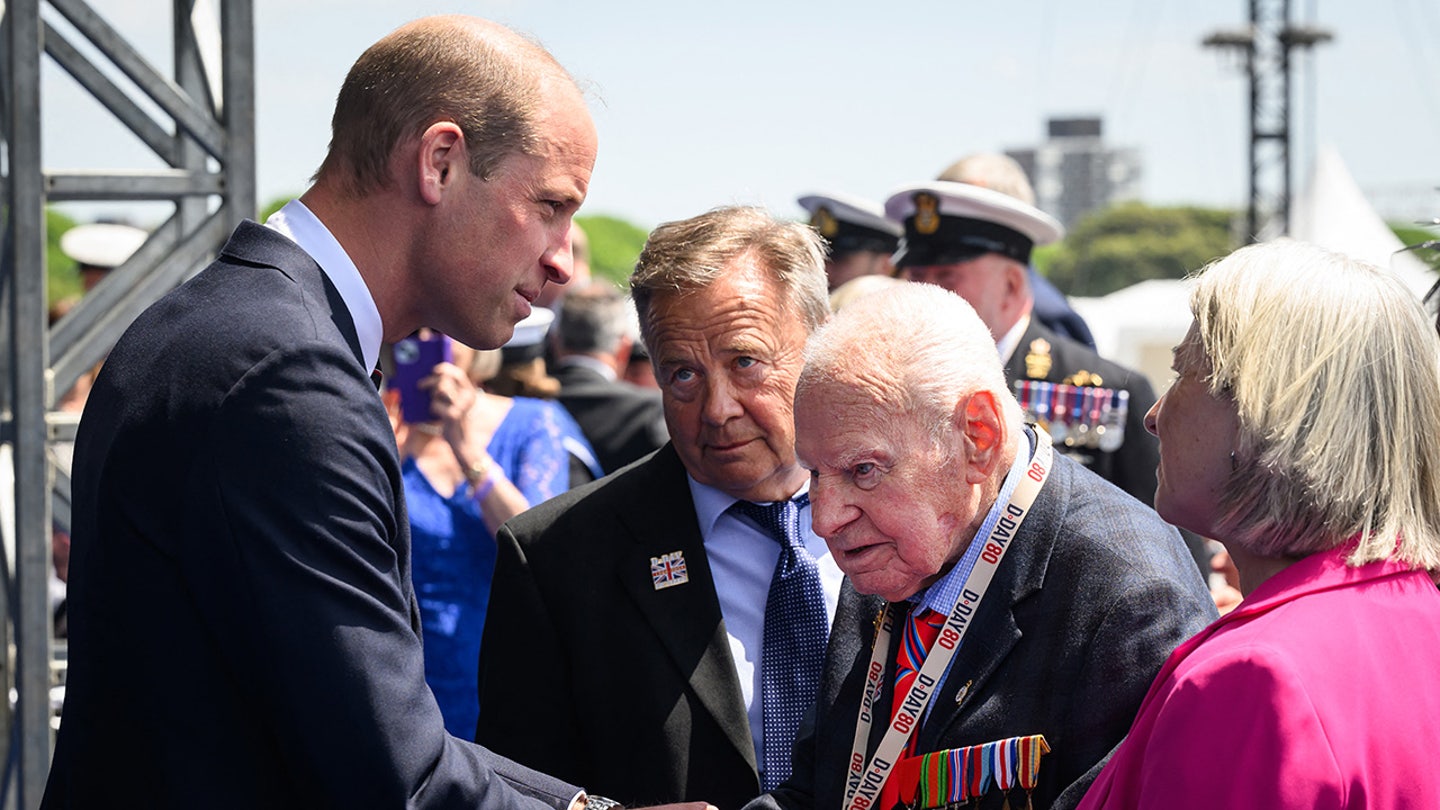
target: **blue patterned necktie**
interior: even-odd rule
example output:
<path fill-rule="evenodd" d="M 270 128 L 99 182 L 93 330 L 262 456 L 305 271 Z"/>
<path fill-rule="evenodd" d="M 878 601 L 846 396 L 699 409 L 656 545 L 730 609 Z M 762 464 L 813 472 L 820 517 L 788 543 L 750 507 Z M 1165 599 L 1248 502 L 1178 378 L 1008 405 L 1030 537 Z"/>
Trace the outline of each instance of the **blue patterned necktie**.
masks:
<path fill-rule="evenodd" d="M 791 773 L 791 749 L 802 718 L 816 700 L 828 634 L 828 622 L 817 564 L 804 545 L 800 522 L 800 509 L 808 503 L 808 493 L 793 500 L 764 504 L 739 501 L 731 508 L 738 514 L 748 517 L 783 546 L 773 574 L 766 602 L 761 660 L 762 739 L 761 786 L 766 792 L 778 786 Z"/>

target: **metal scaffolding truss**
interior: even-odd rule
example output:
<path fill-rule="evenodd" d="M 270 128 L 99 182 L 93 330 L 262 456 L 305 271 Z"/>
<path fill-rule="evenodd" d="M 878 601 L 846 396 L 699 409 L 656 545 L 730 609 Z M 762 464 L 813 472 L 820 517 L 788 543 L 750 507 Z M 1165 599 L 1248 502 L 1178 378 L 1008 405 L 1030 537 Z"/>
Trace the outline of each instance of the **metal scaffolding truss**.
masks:
<path fill-rule="evenodd" d="M 3 224 L 0 249 L 0 438 L 13 461 L 13 560 L 0 554 L 4 645 L 4 682 L 19 697 L 5 714 L 3 806 L 38 807 L 49 768 L 52 742 L 50 695 L 53 650 L 48 595 L 52 522 L 68 528 L 68 479 L 56 469 L 52 445 L 73 439 L 75 421 L 53 411 L 57 398 L 100 361 L 124 329 L 150 303 L 204 266 L 239 220 L 256 214 L 252 0 L 173 0 L 171 75 L 156 67 L 83 0 L 0 0 L 0 187 Z M 174 210 L 139 250 L 52 327 L 47 326 L 45 207 L 60 201 L 169 201 Z M 164 162 L 160 170 L 66 171 L 47 168 L 41 146 L 42 58 L 49 58 Z"/>
<path fill-rule="evenodd" d="M 1211 33 L 1204 41 L 1205 46 L 1238 51 L 1243 54 L 1249 81 L 1249 198 L 1246 223 L 1247 242 L 1263 241 L 1283 235 L 1288 227 L 1292 188 L 1291 138 L 1292 52 L 1311 48 L 1332 39 L 1330 32 L 1318 28 L 1291 24 L 1291 0 L 1249 0 L 1249 27 L 1244 29 Z"/>

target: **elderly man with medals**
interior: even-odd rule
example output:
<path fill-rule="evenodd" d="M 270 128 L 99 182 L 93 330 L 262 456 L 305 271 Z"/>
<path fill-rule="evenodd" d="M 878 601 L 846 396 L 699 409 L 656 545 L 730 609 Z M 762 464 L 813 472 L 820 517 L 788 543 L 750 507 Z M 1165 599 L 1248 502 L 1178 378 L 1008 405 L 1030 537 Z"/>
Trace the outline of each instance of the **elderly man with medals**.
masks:
<path fill-rule="evenodd" d="M 796 740 L 791 778 L 750 804 L 750 808 L 889 810 L 895 807 L 1072 807 L 1124 734 L 1153 676 L 1170 651 L 1216 616 L 1213 604 L 1176 531 L 1149 509 L 1052 449 L 1044 430 L 1027 424 L 1007 384 L 989 332 L 970 306 L 954 294 L 930 285 L 902 285 L 852 302 L 810 340 L 796 395 L 796 455 L 811 474 L 812 523 L 847 576 L 831 637 L 817 705 Z"/>

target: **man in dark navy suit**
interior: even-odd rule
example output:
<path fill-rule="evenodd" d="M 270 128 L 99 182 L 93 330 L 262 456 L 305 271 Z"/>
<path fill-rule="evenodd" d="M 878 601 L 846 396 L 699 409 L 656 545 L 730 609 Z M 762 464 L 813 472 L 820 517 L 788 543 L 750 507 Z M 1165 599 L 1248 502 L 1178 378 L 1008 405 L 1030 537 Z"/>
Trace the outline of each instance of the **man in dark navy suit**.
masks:
<path fill-rule="evenodd" d="M 371 378 L 382 345 L 429 326 L 479 348 L 503 344 L 545 284 L 570 279 L 569 224 L 586 194 L 596 150 L 596 133 L 576 84 L 542 48 L 498 25 L 466 16 L 422 18 L 373 45 L 353 66 L 337 98 L 330 149 L 311 189 L 265 224 L 241 223 L 213 265 L 142 314 L 113 349 L 93 392 L 76 438 L 68 696 L 44 804 L 48 807 L 481 807 L 491 810 L 602 807 L 608 802 L 446 735 L 437 705 L 424 683 L 419 619 L 409 573 L 409 537 L 395 440 Z M 437 390 L 436 410 L 459 407 Z M 488 470 L 469 471 L 480 490 Z"/>

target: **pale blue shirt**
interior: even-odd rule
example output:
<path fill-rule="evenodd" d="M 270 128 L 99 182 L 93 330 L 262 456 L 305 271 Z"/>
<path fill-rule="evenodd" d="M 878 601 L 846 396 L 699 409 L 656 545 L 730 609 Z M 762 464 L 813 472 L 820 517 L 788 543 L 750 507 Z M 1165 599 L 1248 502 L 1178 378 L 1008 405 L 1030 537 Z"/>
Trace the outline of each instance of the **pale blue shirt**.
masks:
<path fill-rule="evenodd" d="M 294 199 L 267 219 L 265 226 L 289 238 L 316 261 L 326 276 L 337 289 L 353 320 L 367 371 L 377 368 L 383 335 L 383 328 L 379 312 L 367 285 L 353 262 L 325 225 L 300 201 L 300 200 Z"/>
<path fill-rule="evenodd" d="M 766 533 L 727 511 L 738 499 L 700 483 L 687 475 L 688 482 L 737 672 L 758 762 L 763 758 L 762 715 L 760 695 L 761 657 L 765 608 L 772 576 L 781 551 L 779 543 Z M 833 622 L 843 575 L 833 559 L 825 542 L 815 534 L 811 526 L 811 511 L 808 505 L 799 512 L 806 548 L 816 558 L 826 605 L 827 624 Z M 808 480 L 795 494 L 808 490 Z"/>

